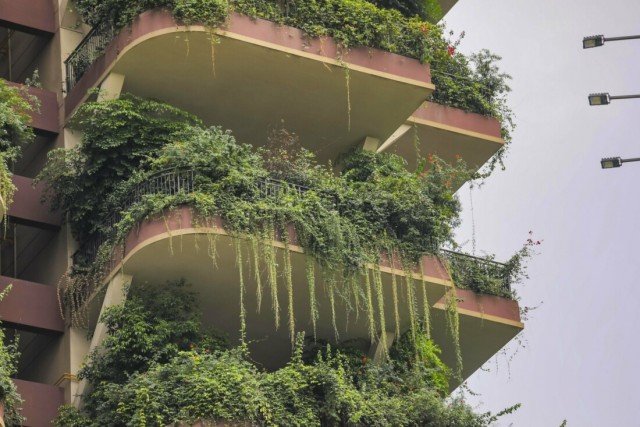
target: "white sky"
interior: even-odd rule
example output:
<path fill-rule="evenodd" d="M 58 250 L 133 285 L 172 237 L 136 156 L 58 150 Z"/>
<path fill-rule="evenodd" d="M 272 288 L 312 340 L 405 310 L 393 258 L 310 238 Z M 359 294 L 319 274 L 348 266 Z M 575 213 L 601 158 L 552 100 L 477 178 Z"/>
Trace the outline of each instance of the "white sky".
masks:
<path fill-rule="evenodd" d="M 613 95 L 640 93 L 640 40 L 610 43 L 601 48 L 582 50 L 581 37 L 594 34 L 609 36 L 640 34 L 640 0 L 460 0 L 445 19 L 450 29 L 467 32 L 460 50 L 467 53 L 486 47 L 504 57 L 502 68 L 513 76 L 511 102 L 518 124 L 505 172 L 497 172 L 473 197 L 478 251 L 494 252 L 504 260 L 523 244 L 529 230 L 544 241 L 538 256 L 530 262 L 530 280 L 518 289 L 524 305 L 544 304 L 531 314 L 523 336 L 528 342 L 509 364 L 501 356 L 486 365 L 492 372 L 477 372 L 470 380 L 472 390 L 482 395 L 469 399 L 480 410 L 498 410 L 520 401 L 524 407 L 514 415 L 504 418 L 499 425 L 534 426 L 558 426 L 566 417 L 569 426 L 640 426 L 640 309 L 640 250 L 640 163 L 631 163 L 614 170 L 600 170 L 599 158 L 611 156 L 640 157 L 640 100 L 617 101 L 606 107 L 588 107 L 587 94 L 608 91 Z M 463 242 L 471 237 L 469 190 L 465 187 L 459 192 L 466 211 L 458 239 Z"/>

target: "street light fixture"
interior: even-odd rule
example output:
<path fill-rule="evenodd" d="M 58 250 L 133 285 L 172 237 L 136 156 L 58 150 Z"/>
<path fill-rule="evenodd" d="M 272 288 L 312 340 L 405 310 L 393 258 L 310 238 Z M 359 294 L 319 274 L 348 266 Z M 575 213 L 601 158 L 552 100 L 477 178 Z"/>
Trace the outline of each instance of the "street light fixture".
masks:
<path fill-rule="evenodd" d="M 608 93 L 595 93 L 588 96 L 589 104 L 592 106 L 609 105 L 612 100 L 625 99 L 629 99 L 640 98 L 640 94 L 638 95 L 627 95 L 613 96 Z"/>
<path fill-rule="evenodd" d="M 593 35 L 595 36 L 583 37 L 583 49 L 593 48 L 603 46 L 605 42 L 614 41 L 618 41 L 636 39 L 640 39 L 640 35 L 625 36 L 619 37 L 605 37 L 602 35 Z"/>
<path fill-rule="evenodd" d="M 632 162 L 636 162 L 640 161 L 640 158 L 635 158 L 623 159 L 619 157 L 612 157 L 606 158 L 601 159 L 601 165 L 602 169 L 606 169 L 617 168 L 621 167 L 623 163 Z"/>

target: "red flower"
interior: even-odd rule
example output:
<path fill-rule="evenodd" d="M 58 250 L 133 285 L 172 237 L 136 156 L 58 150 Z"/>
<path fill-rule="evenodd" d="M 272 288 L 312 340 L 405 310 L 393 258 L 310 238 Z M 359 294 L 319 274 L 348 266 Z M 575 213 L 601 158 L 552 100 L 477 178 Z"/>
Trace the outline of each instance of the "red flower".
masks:
<path fill-rule="evenodd" d="M 449 56 L 453 56 L 455 54 L 456 48 L 453 46 L 448 46 L 447 51 L 449 55 Z"/>

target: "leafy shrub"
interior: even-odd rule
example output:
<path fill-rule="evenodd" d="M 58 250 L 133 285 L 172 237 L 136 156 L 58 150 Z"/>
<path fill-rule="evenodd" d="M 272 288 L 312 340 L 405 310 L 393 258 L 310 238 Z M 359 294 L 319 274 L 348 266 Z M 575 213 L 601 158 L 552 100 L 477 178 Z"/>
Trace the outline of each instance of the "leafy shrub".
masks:
<path fill-rule="evenodd" d="M 99 349 L 91 354 L 81 374 L 94 384 L 85 401 L 83 413 L 69 406 L 61 408 L 57 426 L 164 426 L 174 423 L 204 420 L 252 425 L 330 426 L 334 425 L 463 426 L 485 426 L 493 419 L 490 414 L 475 415 L 462 401 L 444 402 L 440 381 L 446 377 L 446 370 L 439 360 L 437 347 L 422 335 L 417 347 L 405 336 L 395 348 L 391 361 L 379 364 L 369 363 L 357 353 L 333 350 L 326 345 L 310 359 L 303 359 L 302 334 L 298 338 L 291 361 L 281 369 L 271 372 L 261 370 L 248 360 L 245 347 L 226 349 L 218 340 L 213 346 L 211 337 L 201 333 L 192 320 L 199 316 L 195 300 L 184 285 L 177 283 L 155 288 L 131 289 L 132 295 L 123 306 L 111 308 L 105 319 L 110 326 L 110 333 Z M 157 324 L 162 332 L 172 328 L 186 332 L 193 347 L 187 351 L 176 346 L 176 333 L 156 332 Z M 173 311 L 169 309 L 172 299 L 178 302 Z"/>

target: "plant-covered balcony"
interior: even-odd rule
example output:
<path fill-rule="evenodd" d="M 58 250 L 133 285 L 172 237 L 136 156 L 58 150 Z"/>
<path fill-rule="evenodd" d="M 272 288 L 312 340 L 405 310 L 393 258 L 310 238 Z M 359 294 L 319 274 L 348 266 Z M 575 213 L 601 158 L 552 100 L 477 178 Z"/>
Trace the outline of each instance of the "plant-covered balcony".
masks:
<path fill-rule="evenodd" d="M 369 137 L 384 143 L 430 95 L 438 103 L 496 118 L 508 131 L 510 114 L 503 101 L 506 75 L 499 73 L 495 64 L 496 58 L 485 53 L 467 58 L 455 51 L 456 42 L 446 39 L 440 27 L 417 16 L 405 16 L 396 10 L 381 8 L 367 1 L 324 0 L 317 2 L 287 1 L 181 1 L 162 1 L 121 3 L 82 1 L 77 4 L 83 19 L 95 28 L 67 60 L 69 90 L 66 102 L 68 115 L 89 96 L 90 89 L 100 85 L 116 93 L 120 90 L 140 96 L 157 98 L 198 115 L 208 125 L 218 125 L 232 130 L 240 142 L 255 143 L 264 139 L 265 129 L 279 126 L 283 121 L 322 162 L 332 161 Z"/>
<path fill-rule="evenodd" d="M 74 322 L 95 327 L 103 293 L 110 281 L 122 274 L 132 277 L 132 287 L 172 280 L 187 280 L 199 294 L 205 322 L 224 332 L 234 342 L 247 342 L 253 357 L 269 368 L 282 367 L 288 359 L 294 335 L 301 330 L 314 337 L 335 343 L 347 339 L 381 340 L 384 347 L 406 331 L 416 331 L 421 323 L 429 322 L 431 307 L 444 299 L 447 310 L 455 310 L 456 298 L 449 298 L 458 264 L 444 262 L 440 248 L 452 240 L 452 229 L 458 221 L 459 203 L 454 195 L 455 183 L 473 176 L 461 162 L 451 166 L 435 158 L 421 162 L 421 168 L 410 172 L 404 160 L 398 156 L 358 150 L 341 160 L 339 171 L 317 163 L 313 154 L 301 147 L 297 136 L 283 129 L 274 130 L 262 148 L 238 143 L 230 133 L 217 128 L 206 128 L 196 117 L 168 105 L 124 95 L 121 99 L 83 104 L 71 124 L 83 133 L 83 141 L 75 149 L 54 151 L 42 175 L 55 207 L 67 213 L 71 229 L 80 244 L 74 268 L 60 290 L 66 311 Z M 473 289 L 511 297 L 503 288 Z M 452 367 L 458 362 L 446 352 Z"/>

